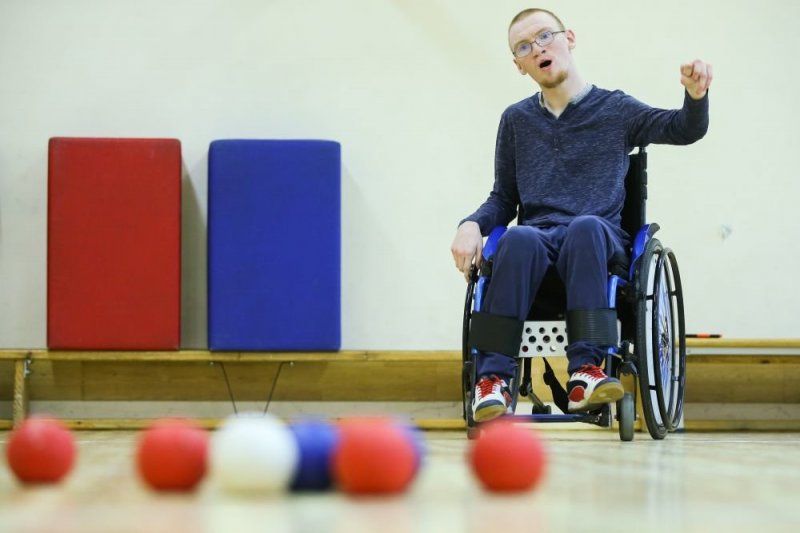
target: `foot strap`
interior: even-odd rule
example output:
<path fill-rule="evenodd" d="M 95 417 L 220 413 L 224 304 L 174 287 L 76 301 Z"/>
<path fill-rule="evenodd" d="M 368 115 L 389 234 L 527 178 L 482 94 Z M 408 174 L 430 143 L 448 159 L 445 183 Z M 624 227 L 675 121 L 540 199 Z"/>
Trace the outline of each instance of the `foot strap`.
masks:
<path fill-rule="evenodd" d="M 469 343 L 471 347 L 484 352 L 496 352 L 517 359 L 522 339 L 522 331 L 524 322 L 512 317 L 506 317 L 477 311 L 473 311 L 471 320 L 469 336 Z"/>
<path fill-rule="evenodd" d="M 545 371 L 543 375 L 543 382 L 548 385 L 551 390 L 554 402 L 559 409 L 564 413 L 568 413 L 568 396 L 563 386 L 557 378 L 551 366 L 545 358 L 542 358 L 545 366 Z"/>
<path fill-rule="evenodd" d="M 568 340 L 570 344 L 577 342 L 589 342 L 601 346 L 616 346 L 618 342 L 617 315 L 616 309 L 578 309 L 567 311 L 567 330 Z"/>

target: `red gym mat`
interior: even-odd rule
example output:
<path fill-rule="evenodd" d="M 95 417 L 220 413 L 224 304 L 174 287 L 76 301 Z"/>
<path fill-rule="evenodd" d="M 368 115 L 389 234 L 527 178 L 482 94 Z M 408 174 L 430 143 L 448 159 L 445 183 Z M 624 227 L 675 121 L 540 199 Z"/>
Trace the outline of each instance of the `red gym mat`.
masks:
<path fill-rule="evenodd" d="M 52 138 L 49 144 L 48 225 L 48 347 L 53 349 L 143 350 L 178 349 L 180 342 L 180 278 L 181 152 L 179 140 L 170 139 Z"/>

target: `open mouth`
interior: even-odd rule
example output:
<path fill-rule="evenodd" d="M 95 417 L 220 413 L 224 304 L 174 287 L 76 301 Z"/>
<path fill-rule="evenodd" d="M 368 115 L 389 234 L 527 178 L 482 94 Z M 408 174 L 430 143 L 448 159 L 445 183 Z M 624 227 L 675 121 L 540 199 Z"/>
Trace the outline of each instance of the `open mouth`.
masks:
<path fill-rule="evenodd" d="M 551 60 L 547 59 L 546 59 L 539 64 L 539 68 L 542 69 L 544 69 L 550 66 L 552 62 Z"/>

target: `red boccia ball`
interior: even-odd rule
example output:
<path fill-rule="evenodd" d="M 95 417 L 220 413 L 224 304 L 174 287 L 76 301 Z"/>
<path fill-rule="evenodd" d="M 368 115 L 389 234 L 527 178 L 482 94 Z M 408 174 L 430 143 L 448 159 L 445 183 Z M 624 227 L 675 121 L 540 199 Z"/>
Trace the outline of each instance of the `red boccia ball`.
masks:
<path fill-rule="evenodd" d="M 65 477 L 71 469 L 75 461 L 76 447 L 72 433 L 59 420 L 43 417 L 32 417 L 27 419 L 16 429 L 10 435 L 6 450 L 7 461 L 12 471 L 22 483 L 32 484 L 56 483 Z"/>
<path fill-rule="evenodd" d="M 170 491 L 189 491 L 195 488 L 205 475 L 207 467 L 208 447 L 208 432 L 189 421 L 185 420 L 158 420 L 141 434 L 137 451 L 137 464 L 139 473 L 147 484 L 155 490 Z"/>
<path fill-rule="evenodd" d="M 340 438 L 332 458 L 332 472 L 338 487 L 346 493 L 363 495 L 400 493 L 407 489 L 413 480 L 417 471 L 417 453 L 414 442 L 406 429 L 388 419 L 381 418 L 348 419 L 340 424 Z"/>
<path fill-rule="evenodd" d="M 542 443 L 534 431 L 506 422 L 494 422 L 487 425 L 482 434 L 471 446 L 469 457 L 473 472 L 486 490 L 500 492 L 516 492 L 530 490 L 536 487 L 544 474 L 546 459 L 546 453 Z"/>

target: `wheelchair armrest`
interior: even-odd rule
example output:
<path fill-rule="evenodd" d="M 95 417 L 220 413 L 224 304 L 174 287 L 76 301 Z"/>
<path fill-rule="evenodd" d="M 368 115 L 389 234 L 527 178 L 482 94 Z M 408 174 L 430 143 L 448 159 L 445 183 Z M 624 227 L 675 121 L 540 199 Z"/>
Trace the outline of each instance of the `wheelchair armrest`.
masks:
<path fill-rule="evenodd" d="M 634 270 L 638 260 L 642 254 L 647 243 L 660 228 L 657 223 L 650 223 L 642 227 L 637 234 L 632 245 L 632 250 L 629 275 L 631 280 L 634 279 Z"/>
<path fill-rule="evenodd" d="M 481 311 L 483 304 L 483 297 L 486 290 L 491 272 L 491 266 L 500 239 L 507 229 L 507 226 L 496 226 L 490 233 L 483 247 L 482 254 L 482 262 L 479 270 L 473 265 L 470 271 L 470 279 L 474 283 L 471 283 L 468 289 L 468 293 L 472 291 L 473 284 L 475 288 L 474 293 L 474 311 Z"/>
<path fill-rule="evenodd" d="M 499 240 L 507 230 L 507 226 L 496 226 L 490 233 L 483 247 L 482 255 L 483 261 L 488 261 L 492 259 L 496 252 Z"/>

